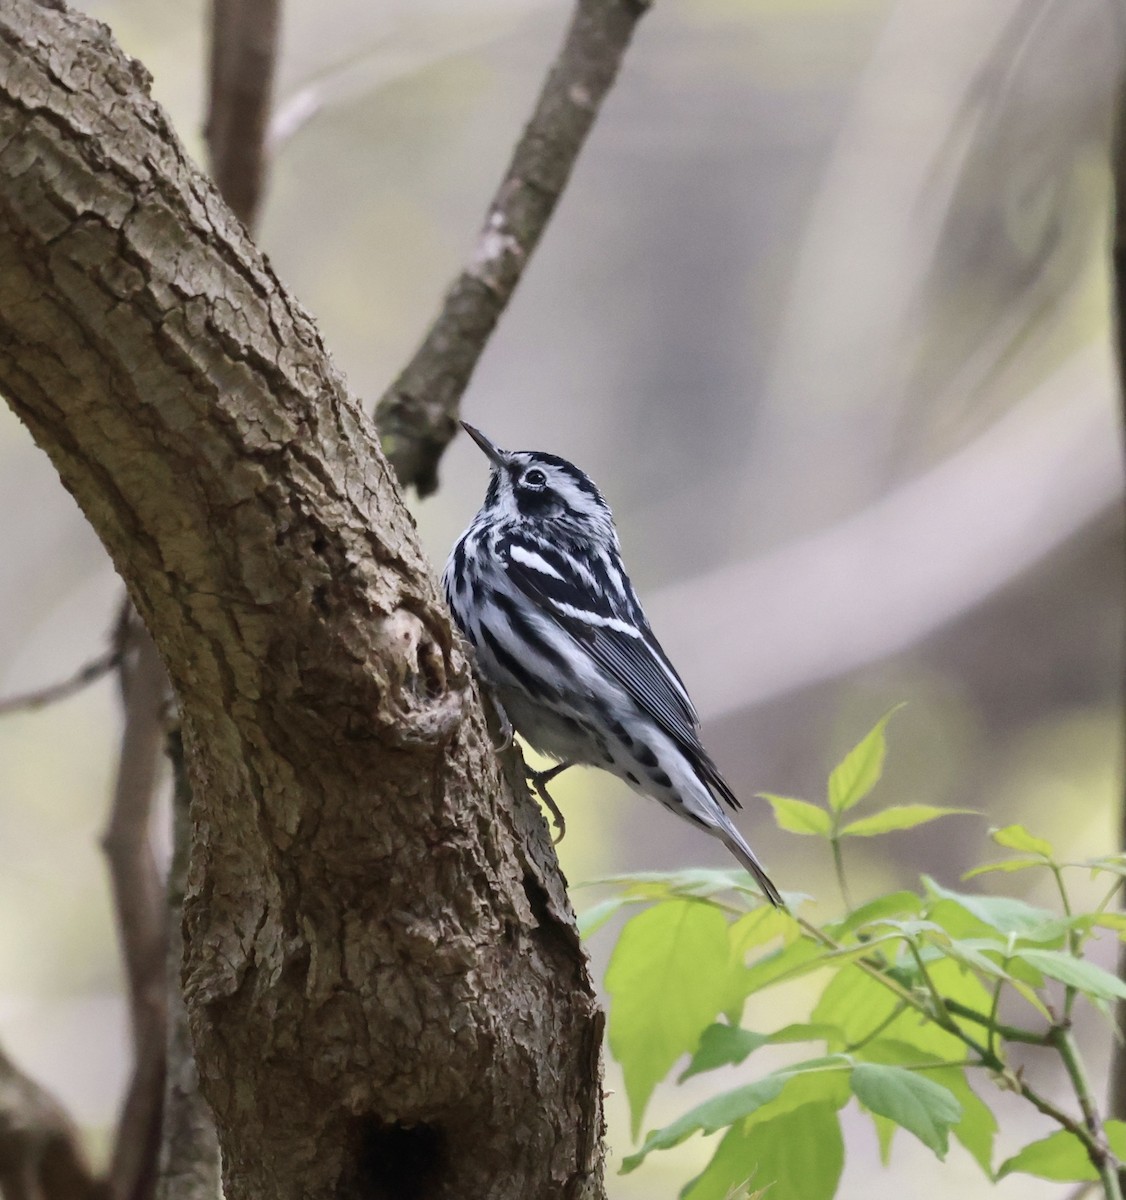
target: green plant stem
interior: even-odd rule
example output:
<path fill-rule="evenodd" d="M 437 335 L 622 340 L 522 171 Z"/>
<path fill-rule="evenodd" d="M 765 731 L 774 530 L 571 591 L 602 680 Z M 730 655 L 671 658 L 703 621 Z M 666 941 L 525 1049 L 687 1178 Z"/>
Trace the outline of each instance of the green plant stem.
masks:
<path fill-rule="evenodd" d="M 945 1000 L 935 985 L 923 960 L 920 949 L 913 938 L 907 937 L 907 943 L 926 987 L 931 997 L 941 1024 L 952 1024 Z"/>
<path fill-rule="evenodd" d="M 1115 1169 L 1116 1161 L 1109 1151 L 1104 1136 L 1100 1138 L 1093 1133 L 1085 1121 L 1076 1119 L 1028 1085 L 1018 1074 L 1011 1071 L 1000 1057 L 965 1031 L 952 1017 L 951 1013 L 984 1023 L 987 1019 L 981 1014 L 948 998 L 944 999 L 944 1013 L 940 1013 L 888 975 L 884 966 L 860 957 L 856 962 L 857 967 L 892 992 L 902 1001 L 960 1040 L 977 1056 L 977 1065 L 991 1071 L 1005 1080 L 1006 1085 L 1035 1107 L 1040 1112 L 1077 1137 L 1102 1178 L 1107 1200 L 1124 1200 Z M 999 1025 L 998 1030 L 1004 1038 L 1014 1034 L 1011 1040 L 1044 1046 L 1056 1044 L 1055 1037 Z M 832 949 L 842 949 L 834 939 L 803 918 L 797 917 L 798 925 L 815 940 Z M 1075 1058 L 1081 1079 L 1086 1079 L 1080 1061 Z M 1084 1085 L 1083 1094 L 1091 1101 L 1090 1085 Z"/>
<path fill-rule="evenodd" d="M 835 833 L 830 838 L 831 848 L 836 876 L 842 899 L 849 915 L 855 910 L 852 902 L 845 874 L 840 839 Z M 838 814 L 834 814 L 834 821 L 839 819 Z"/>
<path fill-rule="evenodd" d="M 1095 1154 L 1088 1144 L 1088 1155 L 1099 1174 L 1108 1200 L 1122 1200 L 1118 1160 L 1110 1149 L 1102 1119 L 1095 1101 L 1089 1078 L 1069 1024 L 1061 1024 L 1053 1027 L 1052 1040 L 1059 1053 L 1076 1094 L 1084 1119 L 1085 1126 L 1098 1149 Z"/>
<path fill-rule="evenodd" d="M 972 1021 L 994 1031 L 1007 1041 L 1015 1042 L 1045 1047 L 1052 1044 L 1050 1031 L 1038 1032 L 998 1022 L 991 1016 L 987 1016 L 973 1008 L 947 997 L 945 1003 L 948 1011 L 957 1016 Z"/>
<path fill-rule="evenodd" d="M 1070 920 L 1073 914 L 1068 894 L 1064 882 L 1060 866 L 1054 862 L 1049 864 L 1061 899 L 1061 903 L 1066 917 Z M 1077 993 L 1075 988 L 1071 986 L 1065 986 L 1064 1019 L 1070 1020 Z M 1073 957 L 1080 957 L 1081 944 L 1078 932 L 1073 929 L 1069 929 L 1067 934 L 1068 948 Z"/>

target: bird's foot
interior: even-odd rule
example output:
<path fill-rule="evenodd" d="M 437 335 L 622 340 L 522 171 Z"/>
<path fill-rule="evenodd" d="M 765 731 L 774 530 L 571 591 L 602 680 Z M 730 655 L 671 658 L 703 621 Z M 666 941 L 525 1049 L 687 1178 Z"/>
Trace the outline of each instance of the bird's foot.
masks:
<path fill-rule="evenodd" d="M 566 831 L 566 820 L 547 789 L 547 783 L 573 764 L 565 762 L 543 771 L 532 771 L 525 766 L 526 779 L 540 799 L 552 814 L 552 822 L 558 834 L 552 838 L 553 845 L 557 845 L 562 841 Z"/>

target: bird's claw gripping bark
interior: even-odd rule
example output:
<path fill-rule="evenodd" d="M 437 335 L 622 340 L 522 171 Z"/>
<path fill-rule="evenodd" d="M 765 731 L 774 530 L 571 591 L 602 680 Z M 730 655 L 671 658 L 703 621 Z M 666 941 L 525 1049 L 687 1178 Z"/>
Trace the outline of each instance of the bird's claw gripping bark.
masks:
<path fill-rule="evenodd" d="M 548 791 L 546 784 L 572 764 L 565 762 L 543 771 L 532 771 L 525 766 L 526 777 L 537 795 L 552 815 L 552 821 L 557 833 L 552 839 L 553 845 L 557 845 L 563 840 L 566 830 L 565 818 Z"/>

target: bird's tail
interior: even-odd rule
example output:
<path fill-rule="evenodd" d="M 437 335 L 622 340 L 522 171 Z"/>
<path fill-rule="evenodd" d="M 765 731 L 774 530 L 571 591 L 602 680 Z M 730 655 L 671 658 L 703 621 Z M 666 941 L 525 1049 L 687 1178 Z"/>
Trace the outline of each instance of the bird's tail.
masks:
<path fill-rule="evenodd" d="M 714 834 L 721 839 L 733 855 L 754 877 L 763 893 L 774 906 L 781 908 L 785 906 L 781 895 L 752 850 L 733 824 L 726 820 L 722 823 L 713 827 Z"/>

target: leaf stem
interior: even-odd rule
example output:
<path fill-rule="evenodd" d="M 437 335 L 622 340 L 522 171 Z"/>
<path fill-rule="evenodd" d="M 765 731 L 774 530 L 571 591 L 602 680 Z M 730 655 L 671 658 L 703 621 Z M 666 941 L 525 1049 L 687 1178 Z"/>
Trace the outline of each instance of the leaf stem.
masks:
<path fill-rule="evenodd" d="M 850 894 L 845 874 L 840 839 L 835 830 L 830 839 L 835 872 L 842 899 L 849 915 L 855 910 Z M 834 824 L 836 821 L 839 814 L 834 814 Z"/>

